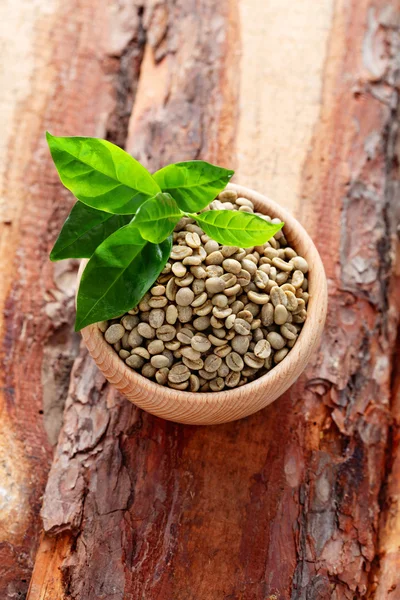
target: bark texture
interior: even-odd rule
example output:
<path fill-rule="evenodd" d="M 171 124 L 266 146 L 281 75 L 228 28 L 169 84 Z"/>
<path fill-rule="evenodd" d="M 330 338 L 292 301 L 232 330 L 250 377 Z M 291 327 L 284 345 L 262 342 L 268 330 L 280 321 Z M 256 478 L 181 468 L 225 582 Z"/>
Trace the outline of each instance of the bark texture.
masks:
<path fill-rule="evenodd" d="M 37 63 L 32 66 L 33 82 L 18 110 L 31 116 L 10 130 L 7 182 L 13 214 L 2 225 L 8 236 L 4 264 L 15 258 L 5 277 L 4 304 L 8 310 L 4 324 L 4 435 L 0 447 L 8 461 L 7 493 L 17 488 L 19 505 L 9 503 L 1 527 L 3 560 L 0 590 L 7 599 L 24 595 L 40 528 L 38 511 L 51 453 L 39 411 L 44 400 L 45 426 L 53 441 L 60 407 L 66 397 L 63 423 L 44 495 L 42 514 L 44 528 L 28 596 L 28 600 L 133 600 L 142 599 L 213 600 L 339 600 L 400 598 L 399 413 L 399 379 L 395 372 L 400 288 L 398 263 L 399 184 L 398 153 L 400 3 L 381 0 L 323 0 L 313 14 L 314 3 L 261 3 L 257 0 L 157 0 L 111 2 L 107 9 L 91 0 L 61 4 L 52 0 L 37 18 L 31 39 Z M 296 385 L 270 407 L 244 420 L 216 427 L 191 427 L 165 422 L 136 409 L 110 389 L 82 347 L 79 353 L 72 329 L 75 264 L 49 266 L 46 254 L 72 202 L 56 181 L 41 133 L 46 127 L 56 134 L 102 135 L 124 146 L 152 169 L 183 158 L 201 158 L 237 168 L 236 181 L 274 195 L 296 213 L 316 242 L 326 266 L 330 289 L 329 317 L 320 350 Z M 23 178 L 13 157 L 25 152 Z M 20 510 L 17 534 L 12 527 L 13 510 Z"/>

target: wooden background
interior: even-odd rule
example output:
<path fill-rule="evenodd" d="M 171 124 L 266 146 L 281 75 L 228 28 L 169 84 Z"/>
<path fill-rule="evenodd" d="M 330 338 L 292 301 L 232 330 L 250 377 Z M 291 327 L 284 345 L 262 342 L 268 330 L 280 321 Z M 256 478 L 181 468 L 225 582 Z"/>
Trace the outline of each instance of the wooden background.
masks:
<path fill-rule="evenodd" d="M 0 226 L 0 333 L 3 368 L 0 375 L 0 598 L 38 600 L 296 600 L 353 599 L 396 600 L 400 598 L 400 395 L 398 322 L 399 308 L 399 148 L 400 0 L 17 0 L 0 4 L 1 51 Z M 315 240 L 326 267 L 330 293 L 329 316 L 321 348 L 297 384 L 266 410 L 239 422 L 207 428 L 171 424 L 137 410 L 114 392 L 100 376 L 72 329 L 76 261 L 51 265 L 47 255 L 73 200 L 59 183 L 45 144 L 45 129 L 56 135 L 88 135 L 105 137 L 123 146 L 151 169 L 179 159 L 203 158 L 237 170 L 235 181 L 268 194 L 294 212 Z"/>

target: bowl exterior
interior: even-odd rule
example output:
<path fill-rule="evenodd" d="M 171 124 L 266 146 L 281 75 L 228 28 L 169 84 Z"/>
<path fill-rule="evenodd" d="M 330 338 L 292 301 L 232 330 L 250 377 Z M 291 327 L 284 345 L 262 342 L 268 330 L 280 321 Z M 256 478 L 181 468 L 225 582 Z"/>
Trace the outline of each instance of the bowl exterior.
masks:
<path fill-rule="evenodd" d="M 327 286 L 325 272 L 318 252 L 309 236 L 303 228 L 285 209 L 266 197 L 242 186 L 231 184 L 227 187 L 236 191 L 241 196 L 252 200 L 257 210 L 279 218 L 285 222 L 285 234 L 290 244 L 306 259 L 310 266 L 308 315 L 297 342 L 282 362 L 277 365 L 268 373 L 252 382 L 228 391 L 209 393 L 196 393 L 177 391 L 157 384 L 140 375 L 127 366 L 105 340 L 97 325 L 90 325 L 82 330 L 82 337 L 91 355 L 107 380 L 117 388 L 129 400 L 141 408 L 159 417 L 176 422 L 201 425 L 225 423 L 245 417 L 269 405 L 289 388 L 304 370 L 312 353 L 318 346 L 326 318 L 327 304 Z M 79 278 L 86 263 L 82 261 Z"/>

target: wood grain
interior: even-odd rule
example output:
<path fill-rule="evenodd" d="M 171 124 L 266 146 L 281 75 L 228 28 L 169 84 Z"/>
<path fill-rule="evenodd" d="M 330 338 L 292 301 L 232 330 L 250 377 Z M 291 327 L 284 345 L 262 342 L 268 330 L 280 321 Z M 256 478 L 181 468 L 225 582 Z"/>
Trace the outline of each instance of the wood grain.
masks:
<path fill-rule="evenodd" d="M 267 406 L 286 391 L 304 370 L 312 354 L 318 347 L 325 322 L 327 307 L 327 285 L 323 265 L 314 244 L 302 226 L 282 207 L 268 198 L 248 188 L 235 184 L 229 184 L 228 188 L 237 192 L 238 196 L 247 198 L 252 201 L 256 209 L 274 218 L 278 218 L 285 223 L 285 234 L 289 243 L 311 266 L 308 276 L 310 299 L 307 309 L 307 318 L 295 347 L 291 350 L 286 359 L 265 375 L 246 385 L 236 389 L 217 393 L 197 393 L 181 392 L 160 386 L 137 373 L 125 365 L 121 359 L 104 339 L 96 324 L 87 327 L 82 330 L 82 337 L 92 357 L 105 377 L 115 388 L 136 405 L 152 414 L 175 422 L 196 425 L 207 425 L 225 423 L 248 416 Z M 82 261 L 79 278 L 87 261 Z"/>
<path fill-rule="evenodd" d="M 33 29 L 38 42 L 31 54 L 42 66 L 33 79 L 41 106 L 30 99 L 17 105 L 19 113 L 28 115 L 23 122 L 12 115 L 7 126 L 17 142 L 7 141 L 7 190 L 14 190 L 9 205 L 20 214 L 3 253 L 7 285 L 2 298 L 8 303 L 6 348 L 11 381 L 17 392 L 5 426 L 6 444 L 13 436 L 19 441 L 16 464 L 29 488 L 20 487 L 30 510 L 18 545 L 7 532 L 2 549 L 6 554 L 0 587 L 6 598 L 24 592 L 38 529 L 37 510 L 46 469 L 42 454 L 28 450 L 23 462 L 24 423 L 29 422 L 32 448 L 43 448 L 44 433 L 36 414 L 40 401 L 44 314 L 42 293 L 53 274 L 45 255 L 71 199 L 56 185 L 37 141 L 45 125 L 56 133 L 108 134 L 154 169 L 171 160 L 199 157 L 239 169 L 240 180 L 290 205 L 311 235 L 324 261 L 330 295 L 329 319 L 320 350 L 295 386 L 268 408 L 244 420 L 215 427 L 182 426 L 156 418 L 134 408 L 109 387 L 83 348 L 74 364 L 59 441 L 46 490 L 42 512 L 45 531 L 58 544 L 67 533 L 74 540 L 64 556 L 55 550 L 50 561 L 40 549 L 34 574 L 47 573 L 29 593 L 29 598 L 55 599 L 49 583 L 60 572 L 62 588 L 58 599 L 159 599 L 200 600 L 277 598 L 287 600 L 396 598 L 399 518 L 396 478 L 398 459 L 398 415 L 395 343 L 398 326 L 398 274 L 394 268 L 398 218 L 398 60 L 400 9 L 399 0 L 355 0 L 314 3 L 257 3 L 246 0 L 152 1 L 111 3 L 111 14 L 102 4 L 83 0 L 76 4 L 46 3 L 55 10 Z M 276 78 L 276 102 L 264 75 L 249 64 L 260 56 Z M 60 308 L 63 336 L 69 341 L 73 314 Z M 21 152 L 26 187 L 17 186 L 20 170 L 15 158 Z M 67 346 L 60 335 L 48 354 Z M 263 163 L 249 177 L 255 156 Z M 257 14 L 272 16 L 263 25 Z M 22 327 L 21 314 L 33 317 Z M 246 115 L 255 115 L 247 130 Z M 72 283 L 62 288 L 71 294 Z"/>
<path fill-rule="evenodd" d="M 239 102 L 242 108 L 238 124 L 236 142 L 237 170 L 237 180 L 247 187 L 254 187 L 257 183 L 257 189 L 292 211 L 297 210 L 301 201 L 302 169 L 312 142 L 313 130 L 318 121 L 320 110 L 320 102 L 324 80 L 324 67 L 333 14 L 334 0 L 304 0 L 294 3 L 290 0 L 263 2 L 256 0 L 242 0 L 238 3 L 240 18 L 240 34 L 242 41 L 242 49 L 239 66 L 240 90 Z"/>
<path fill-rule="evenodd" d="M 72 363 L 79 350 L 79 338 L 69 326 L 73 317 L 77 263 L 70 262 L 53 266 L 48 262 L 48 253 L 59 229 L 73 203 L 71 196 L 62 190 L 46 147 L 44 134 L 47 129 L 58 135 L 113 133 L 112 124 L 122 107 L 118 85 L 126 72 L 118 53 L 125 51 L 129 56 L 130 75 L 136 71 L 126 45 L 140 52 L 138 7 L 134 6 L 124 11 L 101 9 L 96 2 L 89 0 L 62 2 L 58 0 L 40 0 L 33 2 L 18 0 L 1 4 L 0 10 L 2 61 L 0 79 L 1 92 L 0 108 L 2 120 L 0 183 L 0 351 L 2 367 L 0 375 L 0 598 L 25 598 L 33 565 L 41 528 L 39 513 L 45 484 L 52 457 L 52 446 L 57 441 Z M 125 96 L 129 96 L 130 78 Z M 112 41 L 117 38 L 120 48 Z"/>

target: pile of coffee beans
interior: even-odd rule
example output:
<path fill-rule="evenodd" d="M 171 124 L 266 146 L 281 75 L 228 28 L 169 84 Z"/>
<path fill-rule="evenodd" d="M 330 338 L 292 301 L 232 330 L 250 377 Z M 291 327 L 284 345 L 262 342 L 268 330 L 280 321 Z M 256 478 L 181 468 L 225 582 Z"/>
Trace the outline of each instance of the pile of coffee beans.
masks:
<path fill-rule="evenodd" d="M 208 237 L 191 218 L 183 218 L 175 228 L 170 259 L 154 285 L 135 308 L 119 318 L 97 324 L 105 338 L 129 367 L 160 384 L 178 390 L 213 392 L 234 388 L 258 378 L 284 359 L 294 345 L 306 319 L 308 298 L 307 262 L 290 247 L 282 230 L 264 245 L 245 249 L 237 247 L 223 246 Z M 224 190 L 209 208 L 254 212 L 253 203 L 230 190 Z M 256 213 L 270 222 L 270 217 Z"/>

